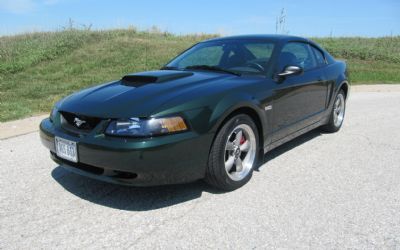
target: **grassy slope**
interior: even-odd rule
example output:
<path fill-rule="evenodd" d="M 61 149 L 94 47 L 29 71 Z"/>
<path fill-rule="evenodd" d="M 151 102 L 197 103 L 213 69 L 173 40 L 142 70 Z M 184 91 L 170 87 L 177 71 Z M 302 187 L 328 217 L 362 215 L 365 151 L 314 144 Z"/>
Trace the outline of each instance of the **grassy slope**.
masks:
<path fill-rule="evenodd" d="M 0 37 L 0 121 L 15 119 L 41 112 L 48 112 L 55 101 L 81 88 L 119 78 L 126 73 L 155 69 L 159 68 L 171 58 L 194 43 L 210 37 L 211 36 L 174 36 L 169 34 L 138 32 L 133 30 L 91 31 L 81 31 L 74 30 L 52 33 L 37 33 L 6 37 Z M 315 40 L 330 51 L 336 57 L 343 58 L 348 62 L 353 82 L 378 83 L 400 82 L 400 37 L 393 38 L 366 39 L 354 38 L 319 38 Z"/>
<path fill-rule="evenodd" d="M 138 33 L 133 30 L 115 30 L 100 32 L 72 31 L 57 33 L 38 33 L 34 34 L 0 38 L 0 51 L 2 59 L 0 63 L 0 121 L 5 121 L 43 112 L 48 112 L 55 101 L 75 91 L 88 86 L 117 79 L 127 73 L 159 68 L 173 56 L 198 41 L 209 38 L 205 36 L 175 36 L 160 34 Z"/>
<path fill-rule="evenodd" d="M 400 36 L 395 37 L 375 38 L 317 38 L 313 39 L 330 52 L 335 57 L 346 61 L 348 65 L 352 84 L 363 83 L 400 83 Z"/>

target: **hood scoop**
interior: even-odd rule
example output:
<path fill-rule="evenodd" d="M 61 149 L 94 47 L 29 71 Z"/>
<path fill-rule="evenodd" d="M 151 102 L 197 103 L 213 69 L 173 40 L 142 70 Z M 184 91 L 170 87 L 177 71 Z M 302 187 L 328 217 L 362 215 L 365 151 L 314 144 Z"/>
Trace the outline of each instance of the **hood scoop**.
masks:
<path fill-rule="evenodd" d="M 175 80 L 179 79 L 193 75 L 193 73 L 191 72 L 174 71 L 168 70 L 161 70 L 159 71 L 152 71 L 133 74 L 128 75 L 124 76 L 121 80 L 121 84 L 124 85 L 128 86 L 139 87 L 148 84 L 157 84 Z"/>

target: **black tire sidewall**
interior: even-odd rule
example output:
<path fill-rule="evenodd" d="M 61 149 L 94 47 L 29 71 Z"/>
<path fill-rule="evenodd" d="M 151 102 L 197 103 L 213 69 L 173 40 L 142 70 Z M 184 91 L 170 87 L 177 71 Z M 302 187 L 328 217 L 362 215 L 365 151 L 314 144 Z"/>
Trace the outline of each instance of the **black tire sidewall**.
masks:
<path fill-rule="evenodd" d="M 253 171 L 257 163 L 259 152 L 259 136 L 257 128 L 254 122 L 250 116 L 244 114 L 240 114 L 233 117 L 224 125 L 218 133 L 216 140 L 214 141 L 213 148 L 214 157 L 217 157 L 217 162 L 218 166 L 214 166 L 220 171 L 217 171 L 218 176 L 216 176 L 219 182 L 223 182 L 220 184 L 227 190 L 233 190 L 239 188 L 245 184 L 251 179 Z M 256 151 L 255 160 L 253 164 L 252 169 L 245 178 L 239 181 L 232 180 L 227 173 L 225 169 L 225 164 L 224 160 L 225 152 L 225 144 L 229 136 L 236 127 L 241 124 L 245 124 L 251 127 L 255 136 L 256 140 Z"/>
<path fill-rule="evenodd" d="M 346 98 L 345 94 L 343 90 L 340 90 L 336 95 L 334 101 L 332 105 L 331 111 L 329 116 L 329 120 L 327 124 L 321 128 L 326 132 L 333 133 L 339 131 L 342 126 L 343 125 L 346 113 Z M 340 95 L 342 95 L 344 100 L 344 116 L 343 120 L 339 126 L 336 126 L 334 122 L 334 108 L 335 102 L 337 98 Z"/>
<path fill-rule="evenodd" d="M 344 108 L 344 114 L 342 122 L 337 127 L 334 123 L 334 106 L 333 104 L 331 115 L 331 119 L 332 125 L 335 129 L 337 131 L 341 128 L 344 122 L 344 120 L 346 113 L 346 100 L 345 95 L 343 90 L 340 90 L 336 96 L 335 101 L 335 103 L 339 95 L 341 95 L 343 96 L 344 104 L 343 102 Z"/>

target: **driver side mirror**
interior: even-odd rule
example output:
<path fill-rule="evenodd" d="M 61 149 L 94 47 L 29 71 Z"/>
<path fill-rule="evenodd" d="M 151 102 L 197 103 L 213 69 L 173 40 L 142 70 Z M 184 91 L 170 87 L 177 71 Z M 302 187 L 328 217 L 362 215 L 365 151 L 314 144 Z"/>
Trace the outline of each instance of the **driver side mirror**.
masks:
<path fill-rule="evenodd" d="M 301 67 L 297 66 L 286 66 L 282 72 L 275 75 L 277 76 L 275 77 L 278 82 L 280 82 L 285 78 L 289 76 L 295 75 L 299 75 L 303 73 L 303 69 Z"/>

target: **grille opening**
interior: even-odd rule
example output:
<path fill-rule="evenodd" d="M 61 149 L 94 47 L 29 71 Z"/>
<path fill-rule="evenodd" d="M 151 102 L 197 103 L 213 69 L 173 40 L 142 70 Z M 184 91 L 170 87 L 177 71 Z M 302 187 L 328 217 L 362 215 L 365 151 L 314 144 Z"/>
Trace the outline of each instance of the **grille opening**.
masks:
<path fill-rule="evenodd" d="M 133 179 L 137 178 L 138 175 L 135 173 L 126 172 L 122 171 L 114 170 L 113 172 L 117 174 L 112 177 L 123 179 Z"/>
<path fill-rule="evenodd" d="M 74 114 L 75 113 L 63 112 L 62 110 L 61 115 L 62 119 L 61 120 L 62 126 L 67 129 L 74 130 L 78 129 L 79 130 L 87 131 L 88 132 L 94 129 L 101 121 L 101 119 L 99 118 L 86 116 Z"/>
<path fill-rule="evenodd" d="M 59 157 L 55 154 L 56 153 L 51 152 L 52 156 L 56 158 L 57 160 L 66 164 L 69 166 L 73 167 L 92 174 L 109 176 L 114 178 L 125 179 L 134 179 L 138 177 L 138 174 L 129 172 L 114 170 L 105 171 L 105 169 L 86 164 L 79 162 L 77 163 L 66 160 Z"/>
<path fill-rule="evenodd" d="M 58 161 L 63 162 L 69 166 L 82 170 L 86 172 L 91 173 L 97 175 L 101 175 L 104 173 L 104 169 L 102 168 L 97 167 L 82 163 L 79 162 L 77 163 L 66 160 L 59 157 L 54 153 L 53 152 L 51 153 Z"/>
<path fill-rule="evenodd" d="M 77 166 L 73 166 L 87 172 L 98 175 L 102 175 L 104 173 L 104 169 L 81 163 L 78 163 Z"/>

